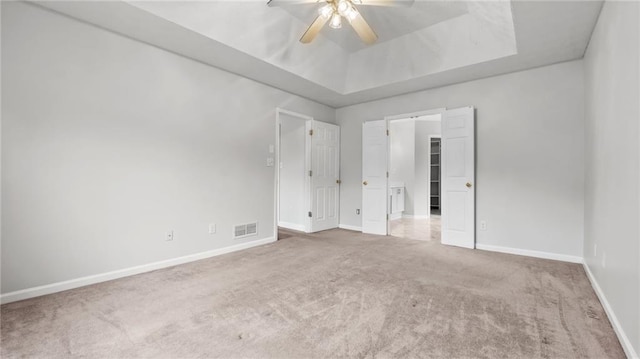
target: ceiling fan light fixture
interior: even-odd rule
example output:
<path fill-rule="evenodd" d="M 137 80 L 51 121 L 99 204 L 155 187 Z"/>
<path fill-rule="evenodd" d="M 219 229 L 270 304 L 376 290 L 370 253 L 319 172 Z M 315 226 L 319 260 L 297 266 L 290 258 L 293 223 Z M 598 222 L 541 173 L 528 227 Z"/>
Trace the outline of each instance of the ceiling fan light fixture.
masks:
<path fill-rule="evenodd" d="M 307 44 L 313 41 L 327 23 L 332 29 L 340 29 L 344 18 L 362 41 L 368 45 L 374 44 L 378 39 L 378 37 L 359 11 L 356 7 L 356 4 L 362 4 L 362 0 L 295 0 L 298 1 L 307 1 L 319 3 L 321 7 L 317 8 L 318 15 L 299 40 L 302 44 Z M 276 2 L 284 2 L 292 0 L 269 0 L 269 3 Z M 409 1 L 407 0 L 370 0 L 373 1 Z"/>
<path fill-rule="evenodd" d="M 329 4 L 327 4 L 319 9 L 318 11 L 319 15 L 326 19 L 328 19 L 333 14 L 334 10 L 333 6 Z"/>
<path fill-rule="evenodd" d="M 339 14 L 343 16 L 345 16 L 348 11 L 352 8 L 351 4 L 346 0 L 341 0 L 338 2 L 337 9 Z"/>
<path fill-rule="evenodd" d="M 358 12 L 352 2 L 348 0 L 342 0 L 338 2 L 337 9 L 338 13 L 349 21 L 352 21 L 358 14 Z"/>
<path fill-rule="evenodd" d="M 329 26 L 334 29 L 338 29 L 341 28 L 342 25 L 341 16 L 340 14 L 336 12 L 335 14 L 334 12 L 329 23 Z"/>
<path fill-rule="evenodd" d="M 354 20 L 358 15 L 359 14 L 355 7 L 351 6 L 349 10 L 344 14 L 345 18 L 346 18 L 350 21 Z"/>

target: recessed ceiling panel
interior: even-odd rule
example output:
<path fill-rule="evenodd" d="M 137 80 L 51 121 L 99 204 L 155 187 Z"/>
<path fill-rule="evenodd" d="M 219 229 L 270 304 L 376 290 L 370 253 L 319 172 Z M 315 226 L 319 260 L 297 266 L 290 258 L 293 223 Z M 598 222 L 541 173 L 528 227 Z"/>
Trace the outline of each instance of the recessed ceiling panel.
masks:
<path fill-rule="evenodd" d="M 467 3 L 460 1 L 415 1 L 411 7 L 389 7 L 357 5 L 359 11 L 375 31 L 379 38 L 377 44 L 395 39 L 401 36 L 433 25 L 467 13 Z M 341 29 L 333 29 L 327 26 L 322 31 L 323 36 L 337 44 L 349 53 L 357 51 L 367 47 L 346 22 Z M 324 2 L 319 3 L 297 4 L 279 6 L 301 22 L 310 24 L 318 14 L 318 10 Z"/>
<path fill-rule="evenodd" d="M 602 6 L 600 0 L 543 1 L 531 0 L 462 1 L 415 0 L 411 8 L 360 6 L 361 12 L 379 36 L 379 41 L 370 46 L 363 45 L 348 24 L 337 30 L 326 28 L 308 45 L 297 41 L 313 20 L 318 4 L 277 7 L 268 7 L 265 0 L 219 0 L 212 1 L 42 1 L 37 4 L 99 26 L 272 86 L 336 107 L 374 100 L 396 95 L 582 58 Z"/>

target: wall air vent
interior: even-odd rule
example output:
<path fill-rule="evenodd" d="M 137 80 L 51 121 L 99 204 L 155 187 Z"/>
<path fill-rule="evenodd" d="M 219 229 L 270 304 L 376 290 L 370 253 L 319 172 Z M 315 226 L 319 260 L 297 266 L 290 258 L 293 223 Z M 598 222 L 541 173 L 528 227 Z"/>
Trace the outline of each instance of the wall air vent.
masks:
<path fill-rule="evenodd" d="M 254 223 L 250 223 L 238 225 L 234 226 L 234 229 L 233 238 L 236 239 L 257 235 L 258 231 L 257 229 L 258 223 L 256 222 L 252 222 Z"/>

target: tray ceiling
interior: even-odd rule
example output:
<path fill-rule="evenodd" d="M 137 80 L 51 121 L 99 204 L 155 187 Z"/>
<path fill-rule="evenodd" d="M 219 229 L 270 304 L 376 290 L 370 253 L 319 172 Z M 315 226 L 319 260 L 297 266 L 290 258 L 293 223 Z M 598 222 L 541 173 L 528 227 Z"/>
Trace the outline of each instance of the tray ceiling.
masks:
<path fill-rule="evenodd" d="M 371 46 L 363 45 L 347 23 L 340 29 L 325 27 L 312 44 L 301 44 L 298 39 L 315 17 L 318 4 L 303 4 L 268 7 L 265 1 L 182 1 L 38 2 L 43 6 L 120 33 L 270 85 L 336 107 L 383 98 L 409 92 L 580 58 L 584 53 L 601 7 L 601 1 L 426 1 L 416 0 L 411 8 L 359 6 L 361 12 L 379 36 L 379 41 Z"/>

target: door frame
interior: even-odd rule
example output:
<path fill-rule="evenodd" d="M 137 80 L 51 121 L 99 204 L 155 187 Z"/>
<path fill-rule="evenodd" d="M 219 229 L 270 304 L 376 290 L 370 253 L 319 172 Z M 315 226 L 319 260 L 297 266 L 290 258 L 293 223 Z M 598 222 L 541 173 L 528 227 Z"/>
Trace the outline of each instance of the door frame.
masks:
<path fill-rule="evenodd" d="M 278 228 L 280 209 L 280 195 L 279 191 L 280 181 L 280 140 L 281 142 L 280 130 L 281 120 L 280 115 L 285 114 L 305 122 L 305 174 L 310 170 L 311 156 L 311 142 L 307 135 L 312 126 L 313 117 L 277 107 L 275 119 L 275 140 L 274 153 L 269 153 L 269 156 L 273 155 L 275 171 L 274 172 L 274 200 L 275 204 L 274 221 L 274 237 L 277 241 L 278 235 Z M 309 211 L 311 205 L 310 176 L 305 176 L 305 208 Z M 311 220 L 305 216 L 304 232 L 309 233 L 311 229 Z"/>
<path fill-rule="evenodd" d="M 386 123 L 387 129 L 389 129 L 391 121 L 401 120 L 414 118 L 431 115 L 441 115 L 441 127 L 442 125 L 442 116 L 446 109 L 447 108 L 435 108 L 437 109 L 426 110 L 407 113 L 395 115 L 385 116 L 384 119 Z M 391 157 L 390 136 L 387 136 L 387 173 L 390 173 L 391 165 Z M 387 206 L 386 204 L 387 220 L 386 231 L 388 236 L 390 233 L 390 217 L 388 199 L 389 201 L 388 194 L 387 197 Z M 390 185 L 390 181 L 387 180 L 387 194 L 391 191 Z"/>

